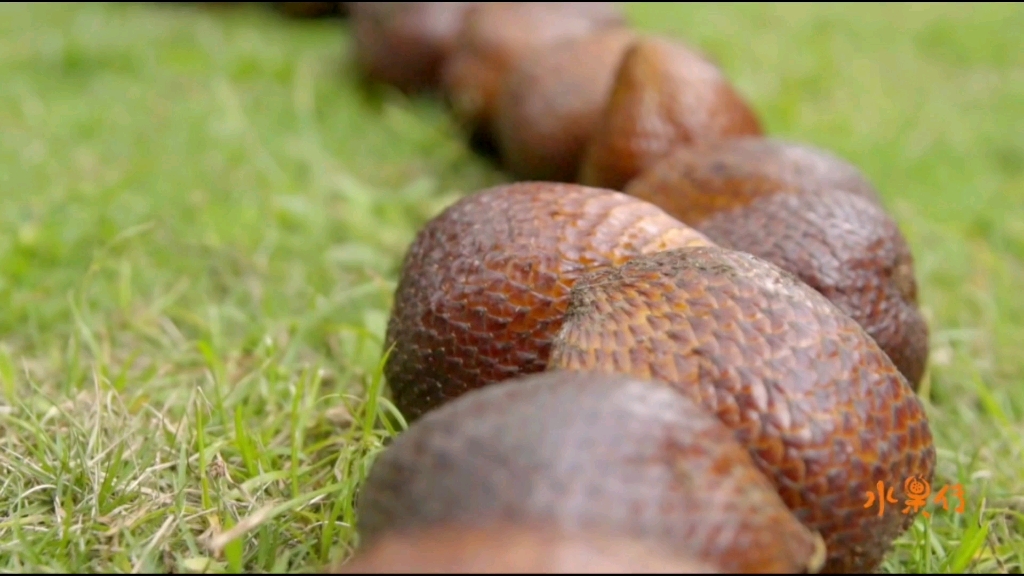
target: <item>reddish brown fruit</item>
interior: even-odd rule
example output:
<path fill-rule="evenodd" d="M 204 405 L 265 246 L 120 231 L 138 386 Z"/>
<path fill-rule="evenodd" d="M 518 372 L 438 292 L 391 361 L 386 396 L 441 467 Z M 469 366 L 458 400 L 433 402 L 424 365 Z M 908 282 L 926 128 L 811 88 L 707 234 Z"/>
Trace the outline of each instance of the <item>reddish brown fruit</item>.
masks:
<path fill-rule="evenodd" d="M 446 523 L 484 526 L 502 523 L 549 525 L 568 534 L 598 531 L 645 539 L 712 565 L 728 573 L 795 572 L 819 566 L 824 554 L 821 540 L 791 515 L 766 477 L 757 470 L 746 450 L 736 442 L 732 432 L 707 411 L 665 385 L 622 376 L 549 371 L 476 390 L 422 417 L 376 459 L 360 491 L 357 513 L 360 537 L 370 545 L 392 531 L 420 529 Z"/>
<path fill-rule="evenodd" d="M 416 237 L 405 258 L 386 335 L 386 350 L 393 346 L 384 371 L 397 407 L 409 420 L 473 388 L 544 369 L 551 338 L 560 325 L 568 293 L 575 279 L 587 270 L 601 265 L 618 265 L 635 256 L 676 247 L 708 244 L 706 238 L 647 203 L 618 192 L 568 184 L 546 183 L 517 183 L 491 188 L 462 199 L 426 224 Z"/>
<path fill-rule="evenodd" d="M 586 145 L 609 97 L 616 70 L 628 46 L 637 36 L 627 28 L 616 28 L 557 43 L 522 60 L 507 76 L 497 101 L 495 130 L 499 150 L 506 169 L 519 180 L 575 181 Z"/>
<path fill-rule="evenodd" d="M 360 72 L 369 80 L 389 84 L 407 93 L 433 89 L 439 85 L 442 66 L 454 49 L 457 36 L 462 27 L 466 11 L 477 2 L 352 2 L 350 8 L 353 26 L 355 61 Z"/>
<path fill-rule="evenodd" d="M 806 144 L 765 137 L 738 137 L 675 149 L 627 184 L 627 190 L 637 181 L 648 187 L 654 182 L 679 191 L 664 196 L 663 200 L 674 207 L 691 206 L 687 211 L 697 217 L 702 218 L 721 210 L 782 190 L 800 189 L 810 191 L 825 189 L 838 189 L 860 196 L 878 205 L 882 205 L 878 192 L 859 169 L 847 161 L 823 149 Z"/>
<path fill-rule="evenodd" d="M 631 179 L 676 147 L 736 136 L 761 135 L 762 130 L 756 114 L 732 86 L 720 70 L 697 52 L 673 40 L 650 37 L 633 45 L 626 54 L 617 73 L 611 97 L 585 154 L 579 177 L 580 183 L 619 190 Z"/>
<path fill-rule="evenodd" d="M 893 364 L 859 325 L 814 290 L 776 266 L 745 253 L 712 246 L 667 251 L 634 259 L 621 267 L 604 269 L 581 277 L 573 287 L 565 320 L 550 353 L 550 369 L 597 370 L 663 381 L 714 411 L 750 451 L 758 467 L 773 480 L 783 500 L 807 526 L 823 535 L 829 555 L 825 572 L 867 573 L 877 566 L 895 538 L 908 527 L 917 512 L 906 507 L 901 490 L 912 475 L 932 479 L 936 454 L 924 408 Z M 894 490 L 898 503 L 887 503 L 880 518 L 878 508 L 864 505 L 879 483 Z"/>
<path fill-rule="evenodd" d="M 644 540 L 593 532 L 570 534 L 542 525 L 533 526 L 505 525 L 482 527 L 451 526 L 433 527 L 413 532 L 388 534 L 373 547 L 361 552 L 349 562 L 332 568 L 326 573 L 345 574 L 376 573 L 546 573 L 569 574 L 604 573 L 608 574 L 655 573 L 716 574 L 723 573 L 711 565 L 677 553 Z"/>
<path fill-rule="evenodd" d="M 625 26 L 625 17 L 615 3 L 500 3 L 482 3 L 468 14 L 458 41 L 458 48 L 446 64 L 442 76 L 443 89 L 457 120 L 468 130 L 485 140 L 492 140 L 497 98 L 502 82 L 511 67 L 535 50 L 544 48 L 558 41 L 582 36 L 605 28 Z"/>
<path fill-rule="evenodd" d="M 886 213 L 874 189 L 854 167 L 833 156 L 809 147 L 763 139 L 747 138 L 721 141 L 696 148 L 680 148 L 632 181 L 625 189 L 629 194 L 658 205 L 673 216 L 703 232 L 718 245 L 754 254 L 791 272 L 854 318 L 890 357 L 916 391 L 923 376 L 929 352 L 928 326 L 918 307 L 917 288 L 911 251 L 894 220 Z"/>

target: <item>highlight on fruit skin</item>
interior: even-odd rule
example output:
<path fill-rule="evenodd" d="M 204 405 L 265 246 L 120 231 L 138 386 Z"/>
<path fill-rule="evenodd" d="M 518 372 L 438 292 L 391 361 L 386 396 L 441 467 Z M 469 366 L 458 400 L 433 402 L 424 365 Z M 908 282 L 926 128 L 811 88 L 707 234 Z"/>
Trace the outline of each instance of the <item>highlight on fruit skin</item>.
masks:
<path fill-rule="evenodd" d="M 581 184 L 621 190 L 631 179 L 676 147 L 733 137 L 762 135 L 761 123 L 756 113 L 731 84 L 722 71 L 697 51 L 674 39 L 651 36 L 640 40 L 627 51 L 617 72 L 612 93 L 584 156 L 578 178 Z"/>
<path fill-rule="evenodd" d="M 560 326 L 570 288 L 577 277 L 595 267 L 621 264 L 633 257 L 666 249 L 708 244 L 709 240 L 651 204 L 618 192 L 563 183 L 523 182 L 493 187 L 463 198 L 427 223 L 417 235 L 404 257 L 383 350 L 390 351 L 383 370 L 396 406 L 408 421 L 473 388 L 544 369 L 551 339 Z"/>
<path fill-rule="evenodd" d="M 621 375 L 548 371 L 477 389 L 423 416 L 378 455 L 358 495 L 357 522 L 361 542 L 370 548 L 397 531 L 414 531 L 451 523 L 483 527 L 499 524 L 545 524 L 570 535 L 595 531 L 645 539 L 727 572 L 752 573 L 814 571 L 825 557 L 822 538 L 802 525 L 785 506 L 769 480 L 754 465 L 749 453 L 736 441 L 733 433 L 709 412 L 663 383 L 650 382 Z"/>
<path fill-rule="evenodd" d="M 856 322 L 796 277 L 752 255 L 715 246 L 664 251 L 582 276 L 573 287 L 564 323 L 552 346 L 548 368 L 625 374 L 664 382 L 716 413 L 749 449 L 758 467 L 774 482 L 782 498 L 804 524 L 823 535 L 829 555 L 824 571 L 865 573 L 876 568 L 896 537 L 908 527 L 917 513 L 891 504 L 880 518 L 877 509 L 865 507 L 865 496 L 881 481 L 892 487 L 902 486 L 908 476 L 932 479 L 936 451 L 923 405 L 890 360 Z"/>
<path fill-rule="evenodd" d="M 391 85 L 408 94 L 436 89 L 439 85 L 441 70 L 454 49 L 467 12 L 477 2 L 351 2 L 350 6 L 353 34 L 353 46 L 355 61 L 361 75 L 367 80 Z"/>
<path fill-rule="evenodd" d="M 360 551 L 348 562 L 330 567 L 325 573 L 342 574 L 422 573 L 497 574 L 503 573 L 608 574 L 643 573 L 692 574 L 715 574 L 723 573 L 712 565 L 643 539 L 592 531 L 568 533 L 543 524 L 520 525 L 466 526 L 454 524 L 434 526 L 414 531 L 387 534 L 373 547 Z"/>
<path fill-rule="evenodd" d="M 504 169 L 518 179 L 571 182 L 575 180 L 583 154 L 610 94 L 616 71 L 624 53 L 636 37 L 636 33 L 628 28 L 612 28 L 553 44 L 523 59 L 511 69 L 502 84 L 496 103 L 495 131 L 498 148 Z"/>
<path fill-rule="evenodd" d="M 457 122 L 479 142 L 493 142 L 497 101 L 502 84 L 511 67 L 535 51 L 544 50 L 553 43 L 583 36 L 603 29 L 624 27 L 627 23 L 624 14 L 616 3 L 604 2 L 497 2 L 482 3 L 468 13 L 457 41 L 457 48 L 444 66 L 441 82 L 444 95 Z"/>
<path fill-rule="evenodd" d="M 860 169 L 848 161 L 825 149 L 806 143 L 767 137 L 739 137 L 676 148 L 627 184 L 626 193 L 632 187 L 648 187 L 654 185 L 673 189 L 672 193 L 663 192 L 661 201 L 677 212 L 685 211 L 699 219 L 728 208 L 783 190 L 798 190 L 810 192 L 833 189 L 852 193 L 880 206 L 884 205 L 877 190 Z"/>
<path fill-rule="evenodd" d="M 855 167 L 825 152 L 802 145 L 757 138 L 738 138 L 675 150 L 629 183 L 625 192 L 659 206 L 674 217 L 699 230 L 720 246 L 751 253 L 794 274 L 856 320 L 886 353 L 916 391 L 923 377 L 929 354 L 929 329 L 919 306 L 912 252 L 897 224 L 885 210 L 874 188 Z"/>

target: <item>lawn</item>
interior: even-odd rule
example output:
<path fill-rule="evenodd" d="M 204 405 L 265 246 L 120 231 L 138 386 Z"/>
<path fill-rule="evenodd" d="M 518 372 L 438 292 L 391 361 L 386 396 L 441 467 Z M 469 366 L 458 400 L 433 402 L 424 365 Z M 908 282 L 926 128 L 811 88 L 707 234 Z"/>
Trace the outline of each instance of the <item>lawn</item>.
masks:
<path fill-rule="evenodd" d="M 258 9 L 221 9 L 149 4 L 2 3 L 0 18 L 0 570 L 39 572 L 303 572 L 346 557 L 355 543 L 352 498 L 372 456 L 393 431 L 377 424 L 388 405 L 380 375 L 381 343 L 401 257 L 420 225 L 462 195 L 507 179 L 490 161 L 469 149 L 439 100 L 406 99 L 387 89 L 360 90 L 353 76 L 345 21 L 288 21 Z M 756 108 L 771 134 L 824 147 L 852 161 L 876 184 L 914 251 L 922 301 L 933 332 L 930 370 L 922 391 L 940 458 L 935 485 L 961 483 L 966 497 L 964 513 L 933 507 L 901 539 L 882 569 L 887 572 L 1022 572 L 1024 565 L 1024 253 L 1024 9 L 1015 4 L 719 5 L 638 3 L 627 8 L 636 27 L 681 36 L 712 54 Z"/>

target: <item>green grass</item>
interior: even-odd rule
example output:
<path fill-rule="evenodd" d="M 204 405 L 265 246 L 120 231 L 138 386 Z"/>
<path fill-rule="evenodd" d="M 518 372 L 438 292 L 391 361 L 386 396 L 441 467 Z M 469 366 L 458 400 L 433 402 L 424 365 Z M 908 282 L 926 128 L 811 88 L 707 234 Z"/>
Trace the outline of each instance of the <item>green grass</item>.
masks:
<path fill-rule="evenodd" d="M 506 178 L 467 148 L 443 106 L 434 98 L 407 100 L 388 90 L 360 91 L 352 78 L 345 22 L 290 22 L 258 10 L 209 10 L 177 6 L 4 3 L 0 13 L 0 570 L 42 572 L 302 572 L 349 555 L 354 542 L 352 495 L 389 430 L 379 424 L 391 406 L 382 398 L 381 343 L 400 259 L 419 226 L 458 197 Z M 860 166 L 880 190 L 914 250 L 923 306 L 932 326 L 932 366 L 923 390 L 939 452 L 936 484 L 961 482 L 968 500 L 963 515 L 931 506 L 931 519 L 919 518 L 884 565 L 885 572 L 1021 572 L 1024 564 L 1024 156 L 1024 10 L 1015 4 L 847 5 L 700 5 L 679 3 L 629 6 L 636 26 L 685 38 L 711 52 L 762 116 L 770 133 L 831 149 Z"/>

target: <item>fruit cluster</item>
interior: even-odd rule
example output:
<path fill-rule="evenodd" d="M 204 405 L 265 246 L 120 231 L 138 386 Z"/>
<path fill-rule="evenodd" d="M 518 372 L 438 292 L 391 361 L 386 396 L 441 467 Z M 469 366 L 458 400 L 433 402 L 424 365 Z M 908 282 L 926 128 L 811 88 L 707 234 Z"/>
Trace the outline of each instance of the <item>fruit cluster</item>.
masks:
<path fill-rule="evenodd" d="M 605 571 L 862 573 L 875 569 L 918 510 L 865 507 L 865 496 L 879 483 L 902 486 L 909 478 L 933 479 L 935 451 L 924 408 L 915 393 L 928 357 L 928 328 L 919 310 L 911 252 L 874 188 L 857 168 L 822 149 L 767 137 L 757 116 L 710 57 L 676 39 L 632 31 L 616 3 L 348 3 L 359 70 L 370 81 L 388 83 L 407 93 L 433 91 L 444 97 L 468 137 L 492 143 L 505 170 L 518 181 L 467 195 L 423 226 L 405 256 L 386 337 L 385 375 L 396 406 L 412 424 L 375 461 L 358 499 L 361 554 L 341 571 Z"/>

